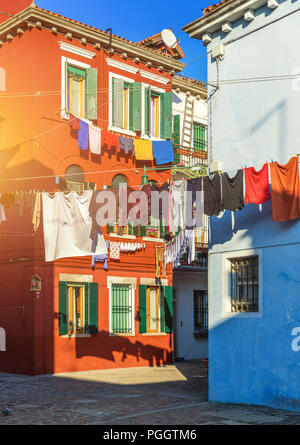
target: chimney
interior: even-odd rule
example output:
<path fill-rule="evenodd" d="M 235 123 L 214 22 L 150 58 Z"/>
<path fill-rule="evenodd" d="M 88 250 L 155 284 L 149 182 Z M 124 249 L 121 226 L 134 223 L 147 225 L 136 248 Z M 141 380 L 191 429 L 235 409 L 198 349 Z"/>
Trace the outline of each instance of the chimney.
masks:
<path fill-rule="evenodd" d="M 0 24 L 4 22 L 9 19 L 12 15 L 15 15 L 22 11 L 32 4 L 34 4 L 34 0 L 0 0 Z"/>

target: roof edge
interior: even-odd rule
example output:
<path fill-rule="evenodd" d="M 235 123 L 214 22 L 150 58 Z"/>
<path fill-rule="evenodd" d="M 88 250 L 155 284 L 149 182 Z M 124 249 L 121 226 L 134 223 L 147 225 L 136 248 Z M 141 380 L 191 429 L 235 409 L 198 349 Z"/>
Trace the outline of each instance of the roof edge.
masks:
<path fill-rule="evenodd" d="M 75 40 L 85 36 L 88 40 L 88 43 L 93 44 L 100 43 L 100 45 L 106 48 L 113 48 L 118 51 L 122 52 L 126 52 L 131 55 L 138 56 L 142 59 L 153 62 L 154 64 L 161 65 L 174 72 L 180 72 L 186 65 L 165 55 L 154 50 L 145 48 L 135 43 L 118 36 L 112 36 L 110 41 L 110 34 L 103 31 L 85 24 L 81 23 L 52 12 L 38 7 L 34 4 L 30 6 L 1 24 L 0 25 L 0 38 L 10 31 L 19 27 L 21 23 L 28 22 L 32 22 L 33 26 L 35 25 L 34 20 L 44 22 L 44 28 L 51 30 L 51 26 L 56 26 L 58 33 L 64 34 L 68 31 L 72 32 Z"/>

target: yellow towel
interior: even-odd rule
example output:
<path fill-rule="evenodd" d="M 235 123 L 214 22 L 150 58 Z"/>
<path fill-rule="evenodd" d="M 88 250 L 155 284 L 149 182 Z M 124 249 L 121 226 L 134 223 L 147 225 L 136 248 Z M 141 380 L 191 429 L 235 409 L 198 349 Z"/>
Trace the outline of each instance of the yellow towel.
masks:
<path fill-rule="evenodd" d="M 136 160 L 153 160 L 152 141 L 146 140 L 136 139 L 135 137 L 134 142 L 135 156 Z"/>

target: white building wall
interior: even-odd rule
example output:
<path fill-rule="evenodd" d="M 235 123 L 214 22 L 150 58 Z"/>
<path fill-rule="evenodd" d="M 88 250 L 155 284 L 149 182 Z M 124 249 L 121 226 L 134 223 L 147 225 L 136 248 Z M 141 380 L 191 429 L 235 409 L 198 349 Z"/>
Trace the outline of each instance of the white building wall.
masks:
<path fill-rule="evenodd" d="M 184 117 L 184 112 L 186 97 L 186 92 L 181 92 L 177 93 L 173 90 L 172 99 L 172 112 L 173 116 L 180 114 L 180 139 L 182 145 L 182 133 Z M 191 94 L 189 99 L 194 99 L 194 116 L 193 120 L 204 125 L 207 125 L 207 114 L 208 116 L 207 107 L 207 101 L 201 98 L 197 100 L 195 95 Z"/>
<path fill-rule="evenodd" d="M 176 310 L 174 323 L 176 332 L 176 347 L 177 357 L 183 358 L 187 360 L 204 358 L 208 358 L 208 337 L 199 338 L 195 338 L 193 334 L 194 326 L 194 290 L 208 290 L 207 276 L 207 272 L 190 271 L 180 271 L 174 270 L 173 281 L 174 294 L 176 299 Z"/>

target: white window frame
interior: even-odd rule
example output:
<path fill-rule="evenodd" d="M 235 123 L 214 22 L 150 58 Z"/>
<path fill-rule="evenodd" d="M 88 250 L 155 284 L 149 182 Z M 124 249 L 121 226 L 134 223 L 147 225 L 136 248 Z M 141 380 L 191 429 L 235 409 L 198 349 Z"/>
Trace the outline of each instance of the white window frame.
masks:
<path fill-rule="evenodd" d="M 226 318 L 238 317 L 241 318 L 262 318 L 262 279 L 263 275 L 262 264 L 262 249 L 249 249 L 247 250 L 241 250 L 223 254 L 223 317 Z M 231 284 L 231 264 L 230 260 L 240 258 L 247 257 L 250 256 L 258 256 L 258 312 L 231 312 L 231 290 L 230 292 Z"/>
<path fill-rule="evenodd" d="M 69 329 L 70 319 L 70 310 L 69 303 L 70 305 L 69 296 L 69 289 L 71 286 L 74 290 L 74 287 L 81 288 L 83 288 L 83 311 L 82 315 L 83 325 L 82 327 L 84 331 L 85 329 L 85 299 L 86 297 L 85 292 L 85 288 L 84 283 L 76 282 L 67 282 L 67 324 Z M 72 316 L 73 320 L 73 324 L 75 320 L 74 314 L 75 316 L 74 296 L 72 294 L 73 312 Z M 73 332 L 67 335 L 84 335 L 82 334 L 78 334 L 77 332 Z"/>
<path fill-rule="evenodd" d="M 135 80 L 131 78 L 125 77 L 121 75 L 111 72 L 109 72 L 109 125 L 108 130 L 111 131 L 135 137 L 136 136 L 136 132 L 126 129 L 113 126 L 112 121 L 112 108 L 113 104 L 112 93 L 112 79 L 115 78 L 121 79 L 126 82 L 129 83 L 135 83 Z M 128 103 L 129 105 L 129 100 Z"/>
<path fill-rule="evenodd" d="M 111 277 L 107 277 L 107 286 L 109 290 L 109 336 L 135 336 L 135 311 L 136 313 L 135 306 L 135 295 L 137 283 L 137 279 L 129 277 L 113 277 L 109 276 Z M 130 289 L 131 294 L 132 308 L 132 333 L 114 333 L 112 329 L 112 284 L 127 284 L 131 286 L 131 291 Z"/>
<path fill-rule="evenodd" d="M 66 81 L 65 83 L 66 75 L 66 64 L 71 64 L 76 67 L 86 69 L 91 68 L 91 65 L 63 56 L 61 58 L 61 118 L 69 120 L 69 113 L 65 108 L 67 90 Z M 82 120 L 88 123 L 92 123 L 92 122 L 86 119 L 82 118 L 79 118 Z"/>
<path fill-rule="evenodd" d="M 142 138 L 147 140 L 158 141 L 165 141 L 165 139 L 150 136 L 145 133 L 145 89 L 150 87 L 151 91 L 162 94 L 162 93 L 166 93 L 166 90 L 146 83 L 142 83 L 142 133 Z M 159 111 L 160 113 L 161 104 L 159 99 Z M 159 135 L 160 133 L 160 119 L 159 121 Z M 151 103 L 150 105 L 150 110 L 151 108 Z M 151 126 L 152 124 L 152 119 L 151 121 Z"/>

